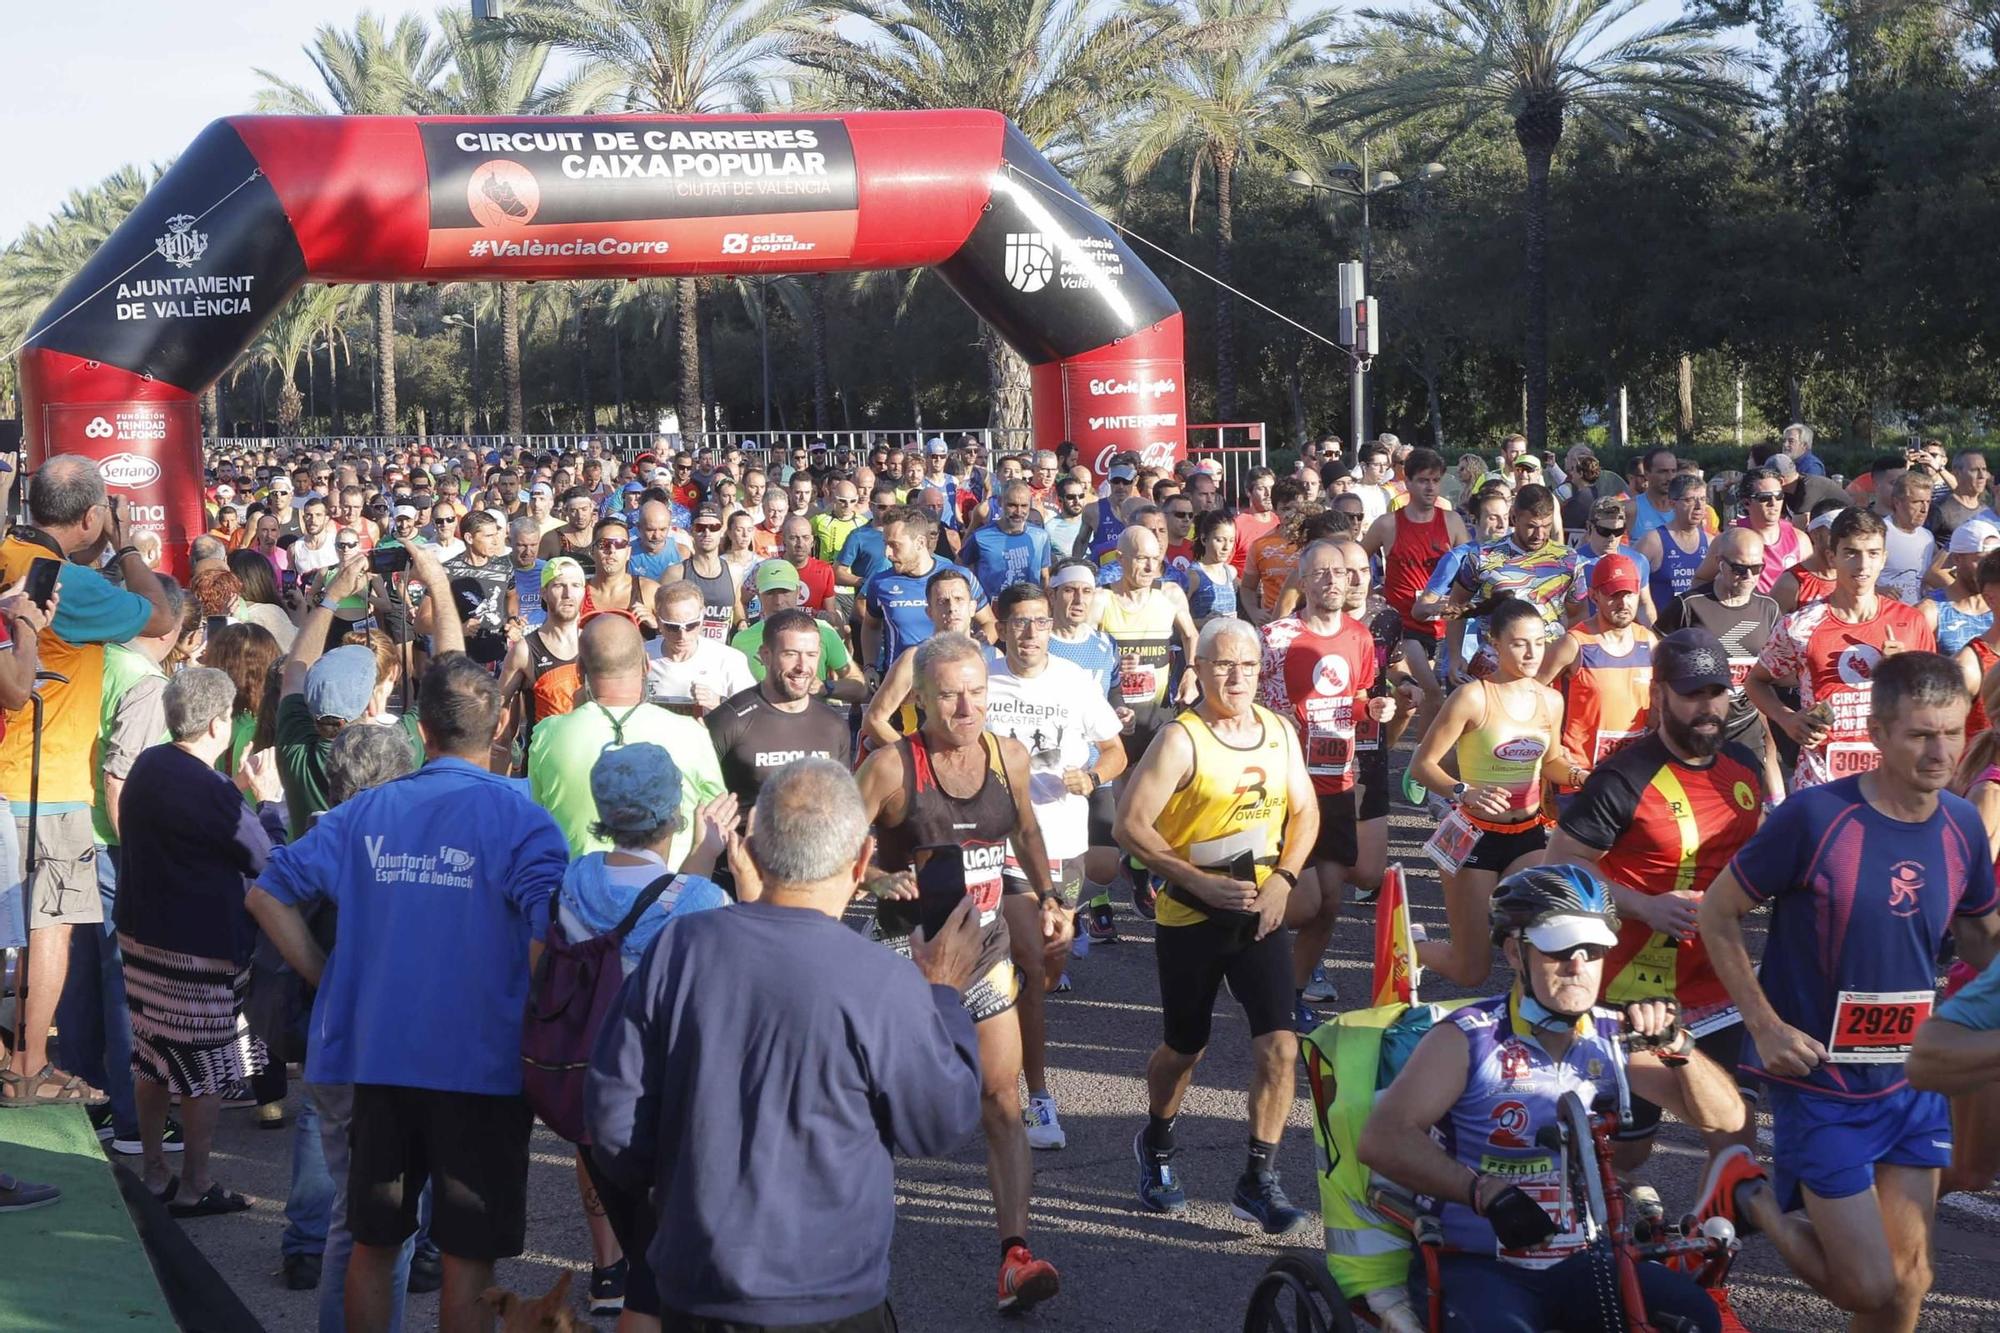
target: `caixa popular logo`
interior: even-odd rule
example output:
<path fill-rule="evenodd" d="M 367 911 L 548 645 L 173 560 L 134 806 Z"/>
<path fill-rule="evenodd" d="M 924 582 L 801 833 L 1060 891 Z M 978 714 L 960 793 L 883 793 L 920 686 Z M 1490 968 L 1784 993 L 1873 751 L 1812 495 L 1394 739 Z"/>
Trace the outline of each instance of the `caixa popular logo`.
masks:
<path fill-rule="evenodd" d="M 137 489 L 150 485 L 158 480 L 163 472 L 161 466 L 156 460 L 128 452 L 121 452 L 99 460 L 98 467 L 101 476 L 107 485 L 124 489 Z"/>

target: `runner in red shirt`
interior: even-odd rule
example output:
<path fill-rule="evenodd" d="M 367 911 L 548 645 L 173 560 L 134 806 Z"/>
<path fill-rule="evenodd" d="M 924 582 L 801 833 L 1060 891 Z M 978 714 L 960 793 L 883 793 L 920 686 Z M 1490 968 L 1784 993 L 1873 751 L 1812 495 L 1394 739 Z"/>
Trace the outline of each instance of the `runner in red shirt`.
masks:
<path fill-rule="evenodd" d="M 1297 930 L 1292 956 L 1300 1024 L 1316 1028 L 1319 1019 L 1305 1007 L 1305 989 L 1329 942 L 1348 874 L 1358 861 L 1355 723 L 1363 714 L 1381 723 L 1394 716 L 1394 697 L 1368 698 L 1378 672 L 1373 639 L 1365 623 L 1343 612 L 1349 577 L 1349 547 L 1358 563 L 1366 560 L 1352 541 L 1318 541 L 1300 554 L 1294 577 L 1304 599 L 1299 614 L 1275 620 L 1263 628 L 1263 666 L 1259 674 L 1261 703 L 1296 727 L 1320 809 L 1319 833 L 1299 882 L 1287 901 L 1285 924 Z"/>
<path fill-rule="evenodd" d="M 1421 595 L 1441 558 L 1470 539 L 1461 517 L 1437 503 L 1445 465 L 1444 457 L 1428 448 L 1411 449 L 1404 465 L 1408 502 L 1373 521 L 1360 541 L 1365 552 L 1383 563 L 1382 596 L 1401 615 L 1403 627 L 1402 659 L 1424 696 L 1413 723 L 1412 740 L 1418 742 L 1443 701 L 1444 691 L 1434 668 L 1434 658 L 1445 633 L 1443 620 L 1417 620 L 1413 615 L 1413 604 Z"/>
<path fill-rule="evenodd" d="M 1876 594 L 1875 583 L 1885 560 L 1884 521 L 1863 509 L 1842 510 L 1828 531 L 1836 585 L 1826 600 L 1801 607 L 1778 622 L 1744 685 L 1753 704 L 1800 746 L 1793 790 L 1874 770 L 1880 757 L 1868 731 L 1874 670 L 1883 657 L 1909 650 L 1936 651 L 1935 603 L 1927 599 L 1917 608 Z M 1796 683 L 1801 707 L 1787 708 L 1773 688 L 1778 683 Z"/>

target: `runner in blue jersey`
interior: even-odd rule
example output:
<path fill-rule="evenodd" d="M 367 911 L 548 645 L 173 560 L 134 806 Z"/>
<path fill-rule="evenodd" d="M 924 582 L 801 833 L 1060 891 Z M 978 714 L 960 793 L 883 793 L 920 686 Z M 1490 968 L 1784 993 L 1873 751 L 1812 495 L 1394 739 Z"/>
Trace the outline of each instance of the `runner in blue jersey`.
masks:
<path fill-rule="evenodd" d="M 515 614 L 530 629 L 537 627 L 546 619 L 546 609 L 541 600 L 541 575 L 544 562 L 537 556 L 541 535 L 537 521 L 529 517 L 521 517 L 512 521 L 509 526 L 511 565 L 518 605 Z"/>
<path fill-rule="evenodd" d="M 1413 602 L 1412 617 L 1421 621 L 1434 619 L 1444 614 L 1461 568 L 1475 560 L 1483 547 L 1504 537 L 1508 530 L 1510 515 L 1510 495 L 1504 486 L 1489 483 L 1480 490 L 1472 503 L 1470 520 L 1471 540 L 1454 547 L 1438 560 L 1422 591 Z M 1478 621 L 1467 623 L 1460 667 L 1477 654 L 1481 645 Z M 1433 664 L 1441 680 L 1447 675 L 1443 667 Z"/>
<path fill-rule="evenodd" d="M 1940 1170 L 1952 1157 L 1952 1127 L 1944 1097 L 1909 1086 L 1904 1065 L 1917 1029 L 1933 1007 L 1938 950 L 1948 929 L 1969 965 L 1984 968 L 2000 944 L 1992 851 L 1974 806 L 1945 790 L 1962 751 L 1968 700 L 1958 666 L 1939 654 L 1911 651 L 1888 656 L 1873 667 L 1869 732 L 1881 762 L 1875 770 L 1801 790 L 1780 805 L 1707 890 L 1700 909 L 1700 935 L 1755 1047 L 1744 1052 L 1743 1069 L 1769 1083 L 1774 1177 L 1768 1184 L 1743 1147 L 1717 1155 L 1697 1216 L 1726 1215 L 1741 1232 L 1764 1231 L 1797 1276 L 1870 1329 L 1914 1330 L 1931 1279 L 1930 1240 Z M 1768 902 L 1772 914 L 1761 972 L 1754 971 L 1742 934 L 1742 917 Z"/>
<path fill-rule="evenodd" d="M 848 534 L 834 560 L 836 585 L 845 592 L 854 593 L 874 575 L 888 567 L 881 524 L 882 516 L 897 505 L 896 488 L 889 483 L 877 483 L 871 491 L 869 520 Z"/>
<path fill-rule="evenodd" d="M 1136 494 L 1137 467 L 1130 461 L 1121 461 L 1113 464 L 1107 474 L 1108 495 L 1096 501 L 1092 514 L 1088 547 L 1088 553 L 1092 559 L 1100 562 L 1117 550 L 1118 542 L 1126 526 L 1123 510 Z"/>
<path fill-rule="evenodd" d="M 1028 523 L 1033 507 L 1032 491 L 1025 482 L 1007 483 L 1002 492 L 1000 510 L 994 521 L 971 532 L 961 553 L 989 600 L 1014 583 L 1040 582 L 1052 559 L 1052 545 L 1047 532 Z"/>
<path fill-rule="evenodd" d="M 1435 1023 L 1376 1102 L 1356 1148 L 1370 1170 L 1438 1203 L 1446 1248 L 1438 1261 L 1445 1329 L 1532 1333 L 1551 1328 L 1625 1327 L 1623 1319 L 1599 1323 L 1605 1274 L 1580 1223 L 1557 1160 L 1538 1140 L 1556 1122 L 1559 1099 L 1574 1091 L 1588 1107 L 1603 1097 L 1628 1116 L 1631 1093 L 1662 1102 L 1687 1124 L 1727 1134 L 1742 1130 L 1746 1111 L 1729 1074 L 1700 1051 L 1666 998 L 1640 998 L 1616 1010 L 1599 1007 L 1605 957 L 1619 938 L 1607 889 L 1590 871 L 1570 864 L 1520 870 L 1497 885 L 1490 912 L 1493 933 L 1517 979 L 1511 993 L 1466 1004 Z M 1684 1273 L 1644 1261 L 1635 1272 L 1648 1314 L 1660 1326 L 1716 1331 L 1722 1326 L 1719 1306 Z M 1404 1292 L 1398 1287 L 1368 1293 L 1370 1305 L 1385 1314 Z"/>
<path fill-rule="evenodd" d="M 904 652 L 927 640 L 934 632 L 925 604 L 926 581 L 941 568 L 960 569 L 973 584 L 975 637 L 991 636 L 993 617 L 972 573 L 933 554 L 937 528 L 936 520 L 918 508 L 901 505 L 874 520 L 882 531 L 888 565 L 864 583 L 856 602 L 861 615 L 861 656 L 866 669 L 880 674 Z"/>

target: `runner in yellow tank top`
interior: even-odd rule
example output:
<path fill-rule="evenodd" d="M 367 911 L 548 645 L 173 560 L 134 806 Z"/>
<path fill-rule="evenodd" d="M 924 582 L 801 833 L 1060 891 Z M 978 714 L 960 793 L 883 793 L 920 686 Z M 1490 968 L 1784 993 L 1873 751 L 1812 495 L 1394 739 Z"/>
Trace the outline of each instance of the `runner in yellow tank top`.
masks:
<path fill-rule="evenodd" d="M 1500 877 L 1538 861 L 1547 842 L 1540 791 L 1543 776 L 1578 784 L 1588 772 L 1562 747 L 1562 698 L 1535 678 L 1547 646 L 1537 608 L 1523 600 L 1507 599 L 1490 613 L 1486 634 L 1499 663 L 1491 680 L 1472 680 L 1452 693 L 1411 760 L 1410 773 L 1428 790 L 1449 794 L 1459 805 L 1452 818 L 1470 824 L 1477 837 L 1455 871 L 1442 870 L 1450 940 L 1419 943 L 1419 961 L 1460 985 L 1478 986 L 1491 971 L 1492 951 L 1488 929 L 1491 894 Z M 1447 752 L 1454 756 L 1456 779 L 1442 765 Z"/>
<path fill-rule="evenodd" d="M 1197 867 L 1224 874 L 1239 857 L 1247 854 L 1255 863 L 1254 882 L 1260 885 L 1277 861 L 1278 841 L 1287 813 L 1286 792 L 1271 777 L 1285 772 L 1295 746 L 1290 729 L 1263 707 L 1252 705 L 1252 713 L 1262 728 L 1262 738 L 1248 748 L 1222 741 L 1198 710 L 1187 710 L 1172 723 L 1184 729 L 1193 750 L 1193 773 L 1186 785 L 1174 792 L 1159 815 L 1157 830 L 1174 852 Z M 1158 902 L 1157 919 L 1160 925 L 1179 926 L 1209 919 L 1207 906 L 1187 892 L 1170 887 Z"/>
<path fill-rule="evenodd" d="M 1134 713 L 1127 746 L 1128 759 L 1135 764 L 1159 727 L 1172 715 L 1168 696 L 1172 649 L 1178 640 L 1185 656 L 1192 657 L 1196 635 L 1184 594 L 1176 587 L 1162 583 L 1163 552 L 1153 532 L 1133 524 L 1119 538 L 1121 577 L 1097 594 L 1092 625 L 1112 639 L 1120 654 L 1119 683 L 1113 703 Z M 1184 675 L 1177 702 L 1191 702 L 1193 674 Z"/>

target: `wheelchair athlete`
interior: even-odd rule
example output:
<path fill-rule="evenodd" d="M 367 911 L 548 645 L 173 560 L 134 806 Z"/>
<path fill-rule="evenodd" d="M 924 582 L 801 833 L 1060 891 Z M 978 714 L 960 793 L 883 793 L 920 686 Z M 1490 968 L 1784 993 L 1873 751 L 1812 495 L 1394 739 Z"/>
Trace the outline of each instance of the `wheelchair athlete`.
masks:
<path fill-rule="evenodd" d="M 1497 885 L 1492 904 L 1493 937 L 1516 976 L 1511 993 L 1470 1003 L 1439 1019 L 1377 1102 L 1359 1138 L 1358 1155 L 1370 1169 L 1406 1190 L 1437 1201 L 1445 1249 L 1439 1259 L 1446 1329 L 1534 1333 L 1624 1328 L 1607 1255 L 1589 1253 L 1575 1209 L 1565 1206 L 1561 1164 L 1536 1136 L 1556 1122 L 1560 1095 L 1574 1090 L 1587 1107 L 1611 1098 L 1624 1117 L 1633 1091 L 1701 1130 L 1735 1133 L 1746 1115 L 1732 1076 L 1697 1050 L 1670 1000 L 1638 1000 L 1619 1013 L 1597 1007 L 1605 955 L 1617 942 L 1616 921 L 1605 886 L 1583 868 L 1560 864 L 1520 870 Z M 1637 1267 L 1649 1317 L 1668 1327 L 1719 1330 L 1720 1316 L 1709 1295 L 1682 1273 L 1647 1261 Z"/>

